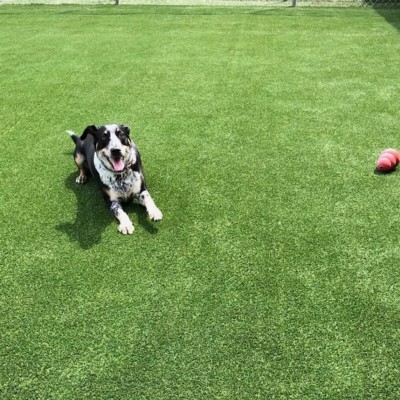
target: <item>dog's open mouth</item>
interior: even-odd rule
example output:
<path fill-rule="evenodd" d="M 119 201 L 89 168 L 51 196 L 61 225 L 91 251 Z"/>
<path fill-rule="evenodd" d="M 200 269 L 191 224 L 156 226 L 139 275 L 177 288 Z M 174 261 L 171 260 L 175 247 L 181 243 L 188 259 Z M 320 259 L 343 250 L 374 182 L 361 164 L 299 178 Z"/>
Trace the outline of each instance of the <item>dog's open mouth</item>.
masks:
<path fill-rule="evenodd" d="M 125 164 L 121 156 L 114 156 L 110 158 L 110 161 L 114 170 L 114 171 L 119 172 L 123 171 L 125 167 Z"/>

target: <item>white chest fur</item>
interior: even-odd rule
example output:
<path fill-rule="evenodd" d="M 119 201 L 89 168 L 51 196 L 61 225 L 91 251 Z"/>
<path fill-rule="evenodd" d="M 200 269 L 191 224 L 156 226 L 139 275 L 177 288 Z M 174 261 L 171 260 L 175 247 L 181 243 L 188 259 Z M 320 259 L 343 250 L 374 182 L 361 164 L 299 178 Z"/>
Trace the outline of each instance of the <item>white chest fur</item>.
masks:
<path fill-rule="evenodd" d="M 110 188 L 107 191 L 111 201 L 129 200 L 138 195 L 140 192 L 142 180 L 139 172 L 128 169 L 121 173 L 117 174 L 107 169 L 99 159 L 95 152 L 94 159 L 95 167 L 103 184 Z"/>

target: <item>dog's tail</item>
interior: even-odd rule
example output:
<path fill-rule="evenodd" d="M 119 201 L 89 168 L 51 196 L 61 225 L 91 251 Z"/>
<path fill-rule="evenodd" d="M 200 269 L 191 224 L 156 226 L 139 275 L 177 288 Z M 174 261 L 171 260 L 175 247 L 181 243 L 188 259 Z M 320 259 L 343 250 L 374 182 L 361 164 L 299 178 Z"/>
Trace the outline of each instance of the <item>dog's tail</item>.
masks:
<path fill-rule="evenodd" d="M 66 132 L 71 138 L 75 144 L 77 144 L 79 140 L 79 138 L 76 134 L 76 133 L 70 130 L 67 130 Z"/>

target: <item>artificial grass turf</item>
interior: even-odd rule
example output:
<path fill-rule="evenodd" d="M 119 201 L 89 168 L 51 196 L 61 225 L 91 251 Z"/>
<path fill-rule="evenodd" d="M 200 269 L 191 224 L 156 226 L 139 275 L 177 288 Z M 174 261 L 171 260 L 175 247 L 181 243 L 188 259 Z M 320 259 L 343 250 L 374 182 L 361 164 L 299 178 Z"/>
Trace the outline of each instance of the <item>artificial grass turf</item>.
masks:
<path fill-rule="evenodd" d="M 374 174 L 374 160 L 384 147 L 398 147 L 398 114 L 399 15 L 393 10 L 382 16 L 371 10 L 209 8 L 171 7 L 7 7 L 0 7 L 0 55 L 1 194 L 0 211 L 2 216 L 0 302 L 0 398 L 5 399 L 205 399 L 303 398 L 316 399 L 397 399 L 399 395 L 399 254 L 398 171 L 386 176 Z M 93 182 L 79 188 L 73 183 L 76 173 L 71 154 L 74 145 L 63 131 L 108 122 L 128 123 L 141 153 L 150 190 L 166 219 L 160 224 L 151 224 L 137 205 L 127 209 L 137 229 L 132 237 L 121 236 Z"/>

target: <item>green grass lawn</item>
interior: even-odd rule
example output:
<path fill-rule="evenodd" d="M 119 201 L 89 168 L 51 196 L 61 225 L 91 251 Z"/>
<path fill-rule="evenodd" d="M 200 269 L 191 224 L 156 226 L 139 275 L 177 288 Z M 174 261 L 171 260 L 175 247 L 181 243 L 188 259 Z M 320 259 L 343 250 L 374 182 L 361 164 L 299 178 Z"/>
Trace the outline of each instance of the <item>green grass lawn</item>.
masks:
<path fill-rule="evenodd" d="M 1 224 L 0 247 L 0 399 L 361 399 L 400 399 L 400 172 L 382 176 L 374 172 L 375 159 L 385 147 L 400 147 L 400 79 L 400 12 L 391 10 L 381 15 L 370 9 L 292 9 L 156 7 L 1 6 L 0 11 L 0 208 Z M 150 223 L 139 205 L 127 207 L 136 230 L 133 236 L 122 236 L 93 181 L 79 188 L 75 183 L 76 169 L 72 157 L 73 144 L 64 130 L 82 131 L 88 124 L 127 123 L 142 154 L 149 189 L 165 217 L 161 224 Z"/>

